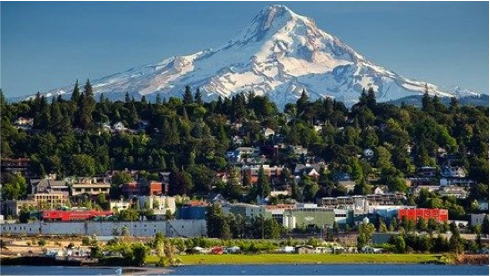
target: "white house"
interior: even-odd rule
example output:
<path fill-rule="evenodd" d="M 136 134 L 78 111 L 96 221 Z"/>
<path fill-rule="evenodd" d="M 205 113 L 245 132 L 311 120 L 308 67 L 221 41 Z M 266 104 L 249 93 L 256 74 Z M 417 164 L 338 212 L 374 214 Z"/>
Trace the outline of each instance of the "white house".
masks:
<path fill-rule="evenodd" d="M 272 135 L 273 136 L 275 135 L 275 131 L 274 130 L 269 128 L 265 128 L 263 131 L 263 133 L 266 138 Z"/>
<path fill-rule="evenodd" d="M 114 130 L 119 131 L 124 131 L 126 128 L 122 122 L 118 122 L 113 125 Z"/>

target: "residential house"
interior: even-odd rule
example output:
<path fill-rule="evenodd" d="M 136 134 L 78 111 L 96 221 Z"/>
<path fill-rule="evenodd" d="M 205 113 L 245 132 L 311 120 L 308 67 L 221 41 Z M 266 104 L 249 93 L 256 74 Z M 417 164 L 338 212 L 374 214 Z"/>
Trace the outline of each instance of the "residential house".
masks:
<path fill-rule="evenodd" d="M 314 125 L 313 127 L 316 132 L 319 133 L 322 131 L 323 127 L 323 125 Z"/>
<path fill-rule="evenodd" d="M 246 165 L 242 167 L 242 176 L 246 175 L 250 176 L 250 177 L 252 184 L 256 183 L 258 179 L 260 169 L 263 168 L 265 176 L 270 179 L 272 185 L 281 181 L 281 179 L 283 168 L 281 167 L 275 166 L 271 167 L 270 165 L 265 164 L 263 165 Z"/>
<path fill-rule="evenodd" d="M 5 176 L 9 173 L 15 174 L 19 173 L 25 178 L 29 178 L 33 177 L 33 173 L 31 170 L 31 163 L 29 158 L 15 158 L 17 159 L 9 158 L 2 158 L 1 161 L 1 167 L 0 169 L 2 173 L 1 176 L 2 176 L 2 180 L 3 182 Z"/>
<path fill-rule="evenodd" d="M 144 179 L 141 179 L 138 181 L 139 185 L 138 185 L 140 189 L 139 194 L 148 196 L 155 195 L 162 195 L 163 193 L 163 187 L 162 182 L 154 181 L 153 180 L 149 181 L 148 181 Z"/>
<path fill-rule="evenodd" d="M 212 204 L 216 203 L 220 205 L 223 205 L 228 203 L 228 202 L 224 196 L 219 193 L 211 193 L 206 197 L 206 201 L 208 204 Z"/>
<path fill-rule="evenodd" d="M 31 130 L 33 125 L 34 120 L 35 119 L 31 118 L 18 117 L 14 122 L 13 126 L 14 125 L 17 129 L 27 130 L 25 131 Z"/>
<path fill-rule="evenodd" d="M 418 175 L 422 177 L 435 177 L 437 174 L 437 168 L 435 167 L 425 166 L 423 167 L 419 167 L 417 170 Z"/>
<path fill-rule="evenodd" d="M 406 197 L 404 193 L 400 193 L 396 192 L 398 193 L 392 193 L 374 194 L 370 194 L 366 195 L 367 199 L 371 206 L 372 205 L 394 205 L 400 202 L 404 202 L 406 199 Z"/>
<path fill-rule="evenodd" d="M 457 198 L 464 199 L 467 197 L 468 193 L 467 189 L 463 188 L 465 187 L 453 186 L 442 186 L 436 191 L 439 195 L 444 196 L 453 196 Z"/>
<path fill-rule="evenodd" d="M 32 118 L 19 117 L 14 121 L 14 125 L 20 126 L 25 125 L 30 125 L 32 126 L 34 119 Z"/>
<path fill-rule="evenodd" d="M 415 185 L 417 186 L 412 186 L 411 191 L 414 195 L 418 195 L 422 189 L 425 189 L 430 192 L 436 192 L 439 188 L 439 186 L 433 185 Z"/>
<path fill-rule="evenodd" d="M 346 190 L 348 194 L 349 193 L 353 191 L 355 187 L 356 184 L 355 181 L 351 180 L 338 180 L 338 184 L 339 186 L 343 186 Z"/>
<path fill-rule="evenodd" d="M 241 147 L 239 146 L 242 146 L 244 143 L 244 141 L 242 137 L 235 135 L 232 140 L 233 140 L 233 145 Z"/>
<path fill-rule="evenodd" d="M 237 162 L 242 163 L 251 162 L 260 155 L 260 150 L 259 148 L 247 147 L 239 147 L 234 150 L 234 155 L 232 159 L 232 162 Z"/>
<path fill-rule="evenodd" d="M 51 175 L 43 179 L 29 179 L 29 189 L 31 194 L 42 193 L 62 193 L 69 197 L 70 188 L 65 180 L 56 180 L 56 175 Z"/>
<path fill-rule="evenodd" d="M 127 129 L 122 122 L 118 122 L 113 125 L 113 129 L 118 132 L 121 132 L 126 130 Z"/>
<path fill-rule="evenodd" d="M 264 128 L 266 129 L 263 129 L 262 133 L 264 136 L 264 137 L 268 138 L 275 135 L 275 131 L 273 129 L 269 128 Z"/>
<path fill-rule="evenodd" d="M 122 194 L 127 198 L 131 198 L 140 194 L 140 185 L 138 182 L 134 181 L 132 182 L 123 184 L 122 187 Z"/>
<path fill-rule="evenodd" d="M 109 132 L 112 130 L 112 126 L 108 123 L 103 123 L 102 126 L 102 130 Z"/>
<path fill-rule="evenodd" d="M 71 195 L 74 196 L 85 194 L 95 195 L 102 194 L 109 194 L 110 188 L 110 179 L 105 177 L 87 177 L 85 178 L 81 177 L 79 178 L 68 178 L 67 181 L 71 187 Z"/>
<path fill-rule="evenodd" d="M 378 186 L 376 187 L 375 188 L 373 192 L 375 194 L 385 194 L 385 190 L 387 189 L 382 188 L 384 187 Z"/>
<path fill-rule="evenodd" d="M 289 146 L 292 147 L 293 153 L 294 155 L 298 156 L 302 156 L 302 155 L 306 156 L 308 154 L 308 150 L 307 148 L 303 148 L 303 146 Z"/>
<path fill-rule="evenodd" d="M 363 152 L 364 157 L 369 158 L 373 157 L 374 155 L 374 151 L 370 149 L 365 149 Z"/>
<path fill-rule="evenodd" d="M 445 166 L 441 167 L 440 173 L 443 177 L 462 178 L 466 177 L 466 170 L 463 168 L 465 167 L 457 166 Z"/>

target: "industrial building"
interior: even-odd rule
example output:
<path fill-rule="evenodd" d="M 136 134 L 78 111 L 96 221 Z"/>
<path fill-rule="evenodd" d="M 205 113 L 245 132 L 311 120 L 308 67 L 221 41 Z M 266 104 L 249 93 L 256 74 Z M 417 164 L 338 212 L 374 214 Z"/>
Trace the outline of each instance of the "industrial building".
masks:
<path fill-rule="evenodd" d="M 436 221 L 441 222 L 448 221 L 448 210 L 446 209 L 434 209 L 416 208 L 413 208 L 409 209 L 399 209 L 398 212 L 398 217 L 400 221 L 404 218 L 402 217 L 406 217 L 410 220 L 414 220 L 416 221 L 420 218 L 425 218 L 423 219 L 428 220 L 431 218 L 435 219 Z"/>

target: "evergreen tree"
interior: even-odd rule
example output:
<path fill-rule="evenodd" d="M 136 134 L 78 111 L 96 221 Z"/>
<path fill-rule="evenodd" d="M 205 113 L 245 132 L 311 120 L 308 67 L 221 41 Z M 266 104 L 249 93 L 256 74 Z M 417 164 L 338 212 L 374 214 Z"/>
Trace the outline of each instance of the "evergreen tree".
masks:
<path fill-rule="evenodd" d="M 51 121 L 51 129 L 54 133 L 58 133 L 62 131 L 62 126 L 63 116 L 60 109 L 60 105 L 59 102 L 56 102 L 51 105 L 51 115 L 50 113 Z"/>
<path fill-rule="evenodd" d="M 297 184 L 295 178 L 293 178 L 291 186 L 291 198 L 297 201 L 298 202 L 302 202 L 302 198 L 301 193 Z"/>
<path fill-rule="evenodd" d="M 422 217 L 420 217 L 417 222 L 417 225 L 416 226 L 418 231 L 423 231 L 427 230 L 428 225 L 427 224 L 426 220 Z"/>
<path fill-rule="evenodd" d="M 425 92 L 422 98 L 422 110 L 429 113 L 434 113 L 435 111 L 434 106 L 428 91 L 428 86 L 426 83 L 425 88 Z"/>
<path fill-rule="evenodd" d="M 194 99 L 191 90 L 190 86 L 186 85 L 188 86 L 185 86 L 185 91 L 183 95 L 183 103 L 186 105 L 192 104 L 194 101 Z"/>
<path fill-rule="evenodd" d="M 79 102 L 80 94 L 79 88 L 78 79 L 77 79 L 75 84 L 74 87 L 71 97 L 71 101 L 75 103 L 78 103 Z"/>
<path fill-rule="evenodd" d="M 4 111 L 6 106 L 7 106 L 7 101 L 5 97 L 1 88 L 0 89 L 0 110 L 3 111 Z"/>
<path fill-rule="evenodd" d="M 202 105 L 203 103 L 202 97 L 202 93 L 201 93 L 199 88 L 197 88 L 195 93 L 194 96 L 194 102 L 198 104 L 198 105 Z"/>
<path fill-rule="evenodd" d="M 371 86 L 368 90 L 367 99 L 366 103 L 367 107 L 373 111 L 375 111 L 376 107 L 376 95 L 374 90 Z"/>
<path fill-rule="evenodd" d="M 298 110 L 298 114 L 300 114 L 305 111 L 307 105 L 309 101 L 309 100 L 308 96 L 305 90 L 303 90 L 301 95 L 299 99 L 297 100 L 296 105 Z"/>
<path fill-rule="evenodd" d="M 84 93 L 86 97 L 92 97 L 94 96 L 93 91 L 92 85 L 91 84 L 89 80 L 90 79 L 87 79 L 86 84 L 84 86 Z"/>
<path fill-rule="evenodd" d="M 452 97 L 449 105 L 449 111 L 452 113 L 458 113 L 459 111 L 459 102 L 457 98 L 456 97 Z"/>
<path fill-rule="evenodd" d="M 271 189 L 268 177 L 265 175 L 265 171 L 262 165 L 259 170 L 257 184 L 258 195 L 262 198 L 264 199 L 270 195 Z"/>

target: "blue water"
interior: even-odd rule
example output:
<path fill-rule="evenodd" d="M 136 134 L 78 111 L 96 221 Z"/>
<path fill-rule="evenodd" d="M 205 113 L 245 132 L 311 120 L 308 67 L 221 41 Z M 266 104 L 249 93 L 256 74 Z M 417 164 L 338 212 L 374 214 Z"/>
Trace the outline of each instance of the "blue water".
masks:
<path fill-rule="evenodd" d="M 174 268 L 171 274 L 176 275 L 488 275 L 489 270 L 488 266 L 476 266 L 466 265 L 462 266 L 450 265 L 419 265 L 405 264 L 401 265 L 373 264 L 331 264 L 327 265 L 317 264 L 308 264 L 306 265 L 223 265 L 201 266 L 186 266 Z"/>
<path fill-rule="evenodd" d="M 400 265 L 384 264 L 332 264 L 326 265 L 318 264 L 312 265 L 309 264 L 305 265 L 216 265 L 194 266 L 186 266 L 170 268 L 171 272 L 168 274 L 175 275 L 489 275 L 489 266 L 467 265 L 429 265 L 407 264 Z M 62 267 L 14 266 L 2 266 L 0 269 L 0 275 L 115 275 L 115 268 Z M 156 275 L 150 272 L 146 275 Z M 131 275 L 131 273 L 125 273 L 122 275 Z"/>

